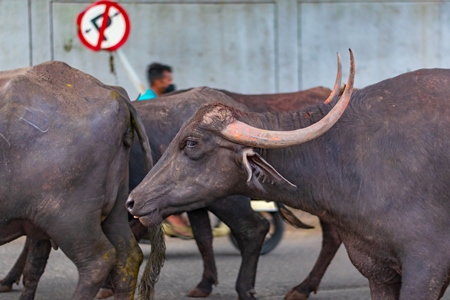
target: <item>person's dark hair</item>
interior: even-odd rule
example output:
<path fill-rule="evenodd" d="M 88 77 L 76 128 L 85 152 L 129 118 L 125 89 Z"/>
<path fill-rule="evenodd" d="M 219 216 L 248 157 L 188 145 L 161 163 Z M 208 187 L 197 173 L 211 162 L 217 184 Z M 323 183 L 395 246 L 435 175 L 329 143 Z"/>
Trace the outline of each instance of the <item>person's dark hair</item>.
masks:
<path fill-rule="evenodd" d="M 147 68 L 147 78 L 151 86 L 153 84 L 155 80 L 161 79 L 163 76 L 163 72 L 166 71 L 172 73 L 172 69 L 170 66 L 162 64 L 155 62 L 156 63 L 151 63 Z"/>

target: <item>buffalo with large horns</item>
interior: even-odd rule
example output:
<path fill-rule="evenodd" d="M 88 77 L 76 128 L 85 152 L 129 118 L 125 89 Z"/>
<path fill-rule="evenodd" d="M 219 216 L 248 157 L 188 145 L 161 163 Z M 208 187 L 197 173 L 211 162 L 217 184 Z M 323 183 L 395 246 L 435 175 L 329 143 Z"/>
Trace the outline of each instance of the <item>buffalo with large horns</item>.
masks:
<path fill-rule="evenodd" d="M 231 194 L 240 194 L 278 201 L 314 214 L 336 226 L 353 264 L 369 281 L 372 299 L 438 299 L 443 295 L 449 282 L 450 268 L 450 232 L 450 195 L 448 191 L 450 160 L 450 116 L 450 69 L 423 69 L 403 74 L 353 92 L 354 63 L 352 57 L 349 81 L 343 95 L 332 100 L 330 104 L 319 105 L 296 113 L 266 114 L 245 113 L 220 104 L 204 106 L 184 125 L 163 156 L 141 184 L 131 193 L 127 202 L 128 210 L 145 223 L 159 223 L 166 215 L 207 205 L 215 199 Z"/>

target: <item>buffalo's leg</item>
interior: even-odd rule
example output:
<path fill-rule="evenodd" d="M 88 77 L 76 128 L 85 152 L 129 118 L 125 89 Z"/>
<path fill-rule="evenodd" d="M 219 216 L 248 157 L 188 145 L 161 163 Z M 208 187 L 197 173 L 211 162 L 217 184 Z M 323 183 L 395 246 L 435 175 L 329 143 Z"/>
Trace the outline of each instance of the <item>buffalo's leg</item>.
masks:
<path fill-rule="evenodd" d="M 406 254 L 402 259 L 402 268 L 400 296 L 399 300 L 414 299 L 424 299 L 435 300 L 439 299 L 442 293 L 448 283 L 448 279 L 450 267 L 450 262 L 446 251 L 442 251 L 442 249 L 449 249 L 448 241 L 442 239 L 442 236 L 436 240 L 427 239 L 419 236 L 418 241 L 424 241 L 424 244 L 416 243 L 414 247 L 407 249 L 413 253 Z"/>
<path fill-rule="evenodd" d="M 198 209 L 187 213 L 191 225 L 195 240 L 203 260 L 203 272 L 201 281 L 197 285 L 196 287 L 189 291 L 188 296 L 191 297 L 206 297 L 212 292 L 212 286 L 218 284 L 217 268 L 216 267 L 212 243 L 213 239 L 209 216 L 207 209 Z"/>
<path fill-rule="evenodd" d="M 132 232 L 137 242 L 138 242 L 143 238 L 148 235 L 148 228 L 143 225 L 138 219 L 131 219 L 129 222 Z M 111 276 L 108 276 L 108 278 L 102 286 L 96 297 L 99 299 L 104 299 L 110 297 L 114 295 L 113 286 Z"/>
<path fill-rule="evenodd" d="M 111 280 L 111 276 L 108 276 L 104 283 L 100 289 L 96 296 L 96 298 L 101 299 L 105 299 L 113 296 L 114 295 L 112 279 Z"/>
<path fill-rule="evenodd" d="M 49 229 L 49 234 L 58 246 L 75 265 L 77 267 L 79 278 L 72 300 L 76 300 L 93 299 L 110 272 L 112 268 L 116 263 L 116 252 L 115 248 L 104 234 L 100 222 L 100 212 L 95 209 L 96 199 L 91 201 L 93 207 L 89 207 L 87 202 L 83 203 L 85 211 L 94 212 L 91 214 L 84 213 L 82 218 L 72 218 L 68 221 L 62 217 L 48 221 L 54 224 L 58 224 L 58 226 L 54 226 Z M 73 228 L 79 229 L 74 231 Z M 83 199 L 79 196 L 78 199 Z"/>
<path fill-rule="evenodd" d="M 340 237 L 335 227 L 329 223 L 325 222 L 320 219 L 320 222 L 322 230 L 322 247 L 318 258 L 313 268 L 305 280 L 301 283 L 293 288 L 285 295 L 285 299 L 294 300 L 301 300 L 308 299 L 311 292 L 317 293 L 320 282 L 326 270 L 331 262 L 342 242 Z"/>
<path fill-rule="evenodd" d="M 32 240 L 29 245 L 29 249 L 28 254 L 26 258 L 26 262 L 23 273 L 23 280 L 24 288 L 21 295 L 20 299 L 23 300 L 34 299 L 34 298 L 39 280 L 43 273 L 45 269 L 51 249 L 51 244 L 49 240 Z"/>
<path fill-rule="evenodd" d="M 242 260 L 236 284 L 236 289 L 240 300 L 254 299 L 256 271 L 261 249 L 270 226 L 268 221 L 258 213 L 251 208 L 249 199 L 242 196 L 231 196 L 226 198 L 216 201 L 209 207 L 209 210 L 222 220 L 231 230 L 237 242 L 240 249 Z"/>
<path fill-rule="evenodd" d="M 118 263 L 114 265 L 110 275 L 113 286 L 114 295 L 115 299 L 133 299 L 137 283 L 139 268 L 143 260 L 143 253 L 132 233 L 128 219 L 128 213 L 124 204 L 125 200 L 121 201 L 120 199 L 126 199 L 128 192 L 128 188 L 124 185 L 119 192 L 118 200 L 116 201 L 113 209 L 102 225 L 103 231 L 109 240 L 114 246 L 116 250 L 117 258 Z"/>
<path fill-rule="evenodd" d="M 444 295 L 448 287 L 450 280 L 450 276 L 447 276 L 447 279 L 442 288 L 440 294 L 439 299 L 441 299 Z"/>
<path fill-rule="evenodd" d="M 381 284 L 376 282 L 372 280 L 369 280 L 369 284 L 371 296 L 371 299 L 376 300 L 398 300 L 399 298 L 401 283 L 400 281 L 396 283 L 390 284 Z"/>
<path fill-rule="evenodd" d="M 443 246 L 442 240 L 437 242 L 433 250 L 427 250 L 432 242 L 426 241 L 430 243 L 426 245 L 416 245 L 412 251 L 419 249 L 427 249 L 417 255 L 418 251 L 410 255 L 406 254 L 402 259 L 401 276 L 396 271 L 392 270 L 389 272 L 390 268 L 389 264 L 374 266 L 374 269 L 383 270 L 382 274 L 377 274 L 377 281 L 369 279 L 371 298 L 375 300 L 392 300 L 423 299 L 436 300 L 441 298 L 448 285 L 449 279 L 448 274 L 450 267 L 448 259 L 444 253 L 440 256 L 440 251 L 436 250 Z M 387 282 L 379 282 L 381 277 Z"/>
<path fill-rule="evenodd" d="M 0 282 L 0 292 L 8 292 L 12 290 L 12 287 L 13 283 L 19 284 L 21 275 L 22 275 L 25 265 L 30 245 L 32 239 L 26 238 L 26 243 L 25 241 L 24 247 L 18 259 L 12 268 L 8 273 L 5 278 L 3 278 Z"/>

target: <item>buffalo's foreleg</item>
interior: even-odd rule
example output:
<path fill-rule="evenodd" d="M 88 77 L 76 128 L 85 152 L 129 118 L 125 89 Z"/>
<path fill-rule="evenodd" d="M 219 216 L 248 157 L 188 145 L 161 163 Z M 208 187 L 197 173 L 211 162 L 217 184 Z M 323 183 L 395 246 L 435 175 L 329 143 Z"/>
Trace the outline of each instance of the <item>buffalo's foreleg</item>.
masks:
<path fill-rule="evenodd" d="M 436 300 L 441 298 L 446 289 L 449 282 L 449 277 L 448 275 L 450 267 L 446 253 L 438 250 L 447 248 L 445 244 L 441 239 L 437 241 L 428 240 L 424 239 L 426 244 L 415 243 L 415 247 L 411 247 L 407 249 L 410 253 L 402 253 L 401 262 L 401 276 L 398 271 L 391 268 L 391 264 L 384 261 L 378 261 L 367 256 L 366 261 L 375 261 L 376 265 L 372 266 L 372 270 L 383 270 L 374 274 L 374 279 L 369 278 L 370 293 L 372 299 L 393 300 L 423 299 Z M 417 240 L 421 240 L 419 235 Z M 416 251 L 420 249 L 423 251 Z"/>
<path fill-rule="evenodd" d="M 255 290 L 254 290 L 257 266 L 261 249 L 270 226 L 268 221 L 258 213 L 251 208 L 249 199 L 242 196 L 231 196 L 224 199 L 216 201 L 209 208 L 212 212 L 222 220 L 231 230 L 237 242 L 240 249 L 242 260 L 236 284 L 236 289 L 240 300 L 254 299 Z"/>
<path fill-rule="evenodd" d="M 8 273 L 4 279 L 0 280 L 0 292 L 8 292 L 12 290 L 12 287 L 13 283 L 19 284 L 20 278 L 23 272 L 25 265 L 31 241 L 29 238 L 26 238 L 26 243 L 25 241 L 24 247 L 18 259 L 12 268 Z"/>
<path fill-rule="evenodd" d="M 188 296 L 191 297 L 206 297 L 212 292 L 212 286 L 218 284 L 218 279 L 212 243 L 213 239 L 209 216 L 207 209 L 199 209 L 187 213 L 188 215 L 194 236 L 198 248 L 203 260 L 203 272 L 201 281 L 197 285 L 196 287 L 189 291 Z"/>
<path fill-rule="evenodd" d="M 326 270 L 331 262 L 342 242 L 340 237 L 335 227 L 332 225 L 320 219 L 323 239 L 322 240 L 322 247 L 318 258 L 313 268 L 306 279 L 301 283 L 292 289 L 285 295 L 285 299 L 294 300 L 301 300 L 308 299 L 311 292 L 317 293 L 320 282 Z"/>
<path fill-rule="evenodd" d="M 26 262 L 23 273 L 23 280 L 24 288 L 20 298 L 21 300 L 34 299 L 34 298 L 39 280 L 43 273 L 45 269 L 51 249 L 51 244 L 49 240 L 32 240 L 29 245 L 28 255 L 26 258 Z"/>
<path fill-rule="evenodd" d="M 401 260 L 401 279 L 400 300 L 415 299 L 424 299 L 435 300 L 440 299 L 448 284 L 449 278 L 450 262 L 448 258 L 448 253 L 444 250 L 449 249 L 449 245 L 448 241 L 438 235 L 433 238 L 429 238 L 429 236 L 419 235 L 417 240 L 422 242 L 413 242 L 414 246 L 407 249 L 407 253 L 402 253 Z M 373 294 L 371 285 L 371 296 Z"/>

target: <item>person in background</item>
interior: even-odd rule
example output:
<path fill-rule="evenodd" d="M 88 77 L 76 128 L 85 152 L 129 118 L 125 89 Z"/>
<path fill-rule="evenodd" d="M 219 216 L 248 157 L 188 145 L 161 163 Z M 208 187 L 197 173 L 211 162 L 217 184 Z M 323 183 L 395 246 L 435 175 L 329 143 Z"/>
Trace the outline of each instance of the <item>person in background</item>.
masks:
<path fill-rule="evenodd" d="M 140 101 L 153 99 L 170 92 L 175 91 L 175 86 L 173 82 L 172 71 L 172 67 L 160 63 L 154 62 L 147 66 L 147 77 L 150 88 L 146 90 L 146 92 L 138 96 L 137 100 Z M 185 239 L 189 239 L 193 238 L 192 230 L 188 224 L 187 220 L 180 215 L 171 215 L 165 219 L 166 226 L 164 226 L 164 230 L 170 235 L 173 235 Z"/>
<path fill-rule="evenodd" d="M 149 84 L 150 88 L 146 90 L 146 92 L 138 96 L 137 100 L 149 100 L 170 92 L 175 91 L 175 86 L 173 82 L 172 72 L 172 68 L 170 66 L 155 62 L 150 64 L 147 68 L 147 77 Z"/>

